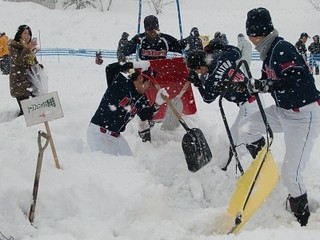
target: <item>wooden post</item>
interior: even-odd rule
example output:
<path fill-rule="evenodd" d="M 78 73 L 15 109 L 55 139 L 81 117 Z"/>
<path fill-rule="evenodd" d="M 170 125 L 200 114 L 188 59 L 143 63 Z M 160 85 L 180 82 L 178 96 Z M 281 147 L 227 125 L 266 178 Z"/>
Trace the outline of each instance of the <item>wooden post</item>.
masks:
<path fill-rule="evenodd" d="M 50 145 L 53 155 L 55 163 L 57 169 L 60 169 L 60 165 L 58 159 L 58 158 L 54 144 L 50 129 L 48 122 L 44 122 L 47 133 L 47 134 L 49 141 Z"/>

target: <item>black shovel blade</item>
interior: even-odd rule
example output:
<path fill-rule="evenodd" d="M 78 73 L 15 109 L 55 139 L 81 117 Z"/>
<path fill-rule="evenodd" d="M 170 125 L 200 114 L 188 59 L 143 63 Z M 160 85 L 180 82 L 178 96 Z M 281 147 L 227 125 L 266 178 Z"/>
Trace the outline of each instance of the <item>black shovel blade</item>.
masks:
<path fill-rule="evenodd" d="M 197 128 L 188 129 L 182 140 L 182 147 L 185 155 L 185 159 L 186 159 L 189 171 L 195 172 L 202 168 L 204 166 L 211 161 L 212 157 L 212 154 L 209 146 L 201 130 Z"/>

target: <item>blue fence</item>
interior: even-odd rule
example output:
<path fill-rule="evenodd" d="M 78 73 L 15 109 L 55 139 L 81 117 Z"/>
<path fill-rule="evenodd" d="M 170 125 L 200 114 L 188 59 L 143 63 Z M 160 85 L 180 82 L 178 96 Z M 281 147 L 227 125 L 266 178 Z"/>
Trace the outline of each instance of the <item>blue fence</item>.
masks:
<path fill-rule="evenodd" d="M 37 56 L 76 56 L 91 57 L 95 57 L 97 51 L 101 51 L 102 58 L 117 58 L 117 51 L 115 50 L 92 49 L 81 49 L 61 48 L 43 48 L 37 52 Z M 172 57 L 175 55 L 180 55 L 176 53 L 168 53 L 168 57 Z M 135 57 L 135 54 L 133 54 L 133 57 Z"/>
<path fill-rule="evenodd" d="M 117 58 L 117 54 L 116 50 L 107 50 L 99 49 L 101 50 L 95 49 L 81 49 L 61 48 L 43 48 L 36 54 L 39 56 L 76 56 L 91 57 L 95 57 L 97 51 L 101 51 L 102 55 L 102 58 Z M 320 54 L 315 54 L 311 55 L 307 55 L 309 60 L 311 56 L 311 59 L 317 62 L 320 62 Z M 257 51 L 253 51 L 252 54 L 252 61 L 260 61 L 259 53 Z M 168 53 L 168 57 L 171 57 L 175 55 L 180 55 L 176 53 Z M 134 55 L 133 58 L 135 57 Z"/>

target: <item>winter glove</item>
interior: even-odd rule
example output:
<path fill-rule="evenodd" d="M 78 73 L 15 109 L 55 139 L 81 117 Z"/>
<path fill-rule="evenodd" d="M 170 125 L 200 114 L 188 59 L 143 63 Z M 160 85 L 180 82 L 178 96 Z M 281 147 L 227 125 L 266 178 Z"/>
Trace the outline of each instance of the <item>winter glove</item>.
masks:
<path fill-rule="evenodd" d="M 272 80 L 264 79 L 253 79 L 253 78 L 249 80 L 247 84 L 247 88 L 250 94 L 253 95 L 260 92 L 261 93 L 272 92 L 273 90 L 273 82 Z"/>
<path fill-rule="evenodd" d="M 150 128 L 147 129 L 142 131 L 138 131 L 138 133 L 140 137 L 142 140 L 142 142 L 147 142 L 147 141 L 151 142 L 151 135 Z"/>
<path fill-rule="evenodd" d="M 162 105 L 165 101 L 162 96 L 162 95 L 168 97 L 169 99 L 169 94 L 167 92 L 164 88 L 162 88 L 158 90 L 155 101 L 157 105 Z"/>
<path fill-rule="evenodd" d="M 137 68 L 135 69 L 139 68 L 143 71 L 149 70 L 147 69 L 150 67 L 150 63 L 149 61 L 145 61 L 141 60 L 142 61 L 133 61 L 133 68 Z"/>
<path fill-rule="evenodd" d="M 243 92 L 247 90 L 247 83 L 245 82 L 236 82 L 232 81 L 228 88 L 228 91 L 231 92 Z"/>
<path fill-rule="evenodd" d="M 141 43 L 141 39 L 136 35 L 137 36 L 135 36 L 130 40 L 135 44 L 140 44 Z"/>
<path fill-rule="evenodd" d="M 190 71 L 188 75 L 188 81 L 192 83 L 195 87 L 199 87 L 202 86 L 202 82 L 198 75 L 195 71 Z"/>
<path fill-rule="evenodd" d="M 246 83 L 244 82 L 237 82 L 231 81 L 230 85 L 228 80 L 224 80 L 226 81 L 222 81 L 216 82 L 214 84 L 214 90 L 221 93 L 222 92 L 226 90 L 229 92 L 242 92 L 246 91 L 247 87 Z"/>
<path fill-rule="evenodd" d="M 182 49 L 185 49 L 186 48 L 188 44 L 186 40 L 180 40 L 177 42 L 179 42 Z"/>

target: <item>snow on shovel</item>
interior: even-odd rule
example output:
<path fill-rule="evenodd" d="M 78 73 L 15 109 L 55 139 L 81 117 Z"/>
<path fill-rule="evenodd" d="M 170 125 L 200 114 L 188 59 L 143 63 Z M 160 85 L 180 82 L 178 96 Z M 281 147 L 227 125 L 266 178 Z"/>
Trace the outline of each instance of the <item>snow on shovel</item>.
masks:
<path fill-rule="evenodd" d="M 182 147 L 185 157 L 189 171 L 196 172 L 212 160 L 212 153 L 203 133 L 200 129 L 196 128 L 190 129 L 179 113 L 175 108 L 169 98 L 163 95 L 161 95 L 175 116 L 186 131 L 186 133 L 183 137 L 182 142 Z M 161 87 L 151 75 L 151 77 L 145 74 L 141 73 L 143 77 L 149 79 L 154 85 L 157 90 L 161 89 Z M 150 71 L 151 73 L 154 71 Z"/>

